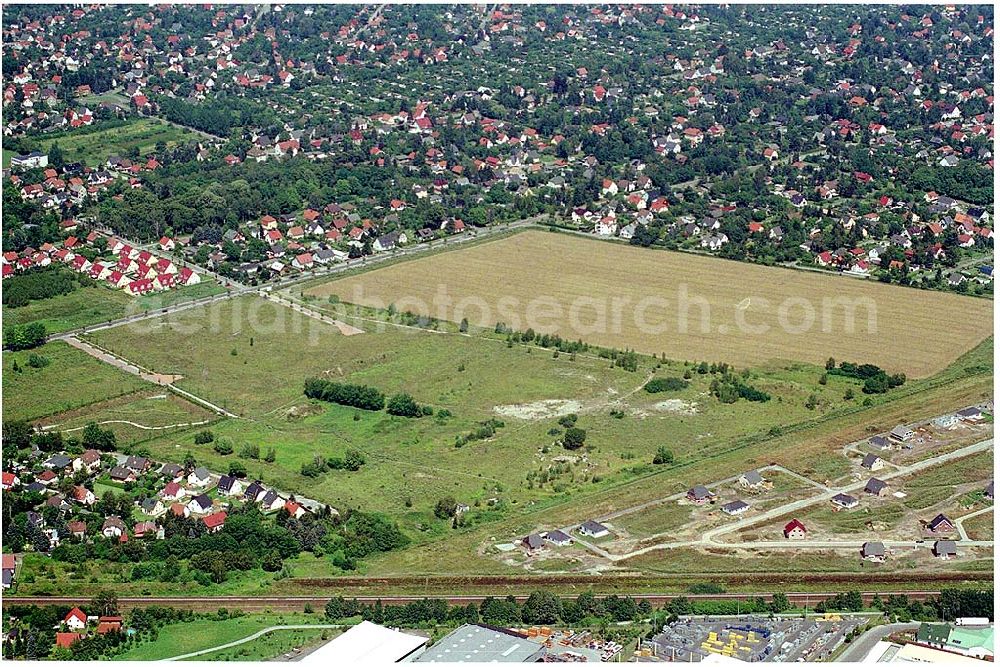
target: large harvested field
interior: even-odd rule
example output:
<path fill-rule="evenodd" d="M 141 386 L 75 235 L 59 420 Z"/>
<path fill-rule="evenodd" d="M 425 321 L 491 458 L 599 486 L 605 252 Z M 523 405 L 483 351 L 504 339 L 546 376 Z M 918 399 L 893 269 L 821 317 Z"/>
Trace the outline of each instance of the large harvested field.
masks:
<path fill-rule="evenodd" d="M 759 266 L 675 252 L 653 251 L 556 233 L 529 231 L 498 240 L 393 265 L 313 287 L 305 294 L 320 297 L 335 295 L 344 301 L 374 307 L 389 306 L 454 322 L 466 317 L 472 325 L 493 328 L 499 320 L 518 330 L 528 329 L 615 348 L 629 348 L 674 359 L 722 361 L 753 367 L 774 360 L 791 360 L 822 364 L 828 357 L 871 363 L 915 377 L 932 375 L 991 334 L 993 303 L 988 300 L 907 288 L 811 272 Z M 451 303 L 439 298 L 445 292 Z"/>

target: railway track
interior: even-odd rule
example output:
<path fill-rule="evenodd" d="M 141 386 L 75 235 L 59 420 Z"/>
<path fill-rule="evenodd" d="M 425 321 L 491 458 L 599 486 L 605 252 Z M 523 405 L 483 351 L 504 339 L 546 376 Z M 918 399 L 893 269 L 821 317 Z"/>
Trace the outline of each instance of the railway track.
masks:
<path fill-rule="evenodd" d="M 125 597 L 119 598 L 119 604 L 124 609 L 139 607 L 164 606 L 205 611 L 213 611 L 220 608 L 236 608 L 246 611 L 279 610 L 301 610 L 307 603 L 314 608 L 322 607 L 332 596 L 199 596 L 179 597 L 159 596 Z M 489 595 L 414 595 L 394 596 L 360 595 L 350 597 L 369 604 L 381 599 L 382 605 L 401 605 L 424 599 L 443 599 L 451 605 L 464 605 L 483 602 Z M 771 598 L 771 592 L 759 593 L 675 594 L 644 593 L 631 595 L 635 599 L 648 601 L 654 605 L 665 604 L 678 597 L 684 597 L 693 601 L 716 601 L 739 600 L 756 597 Z M 71 606 L 88 604 L 90 599 L 84 596 L 7 596 L 3 597 L 2 603 L 5 608 L 17 605 L 58 605 Z M 870 602 L 875 596 L 904 595 L 915 601 L 923 601 L 939 595 L 941 591 L 935 590 L 903 591 L 877 591 L 861 592 L 865 601 Z M 785 595 L 794 606 L 810 606 L 837 594 L 837 592 L 789 592 Z M 526 594 L 512 596 L 519 601 L 526 600 Z M 567 599 L 575 598 L 576 594 L 559 596 Z"/>

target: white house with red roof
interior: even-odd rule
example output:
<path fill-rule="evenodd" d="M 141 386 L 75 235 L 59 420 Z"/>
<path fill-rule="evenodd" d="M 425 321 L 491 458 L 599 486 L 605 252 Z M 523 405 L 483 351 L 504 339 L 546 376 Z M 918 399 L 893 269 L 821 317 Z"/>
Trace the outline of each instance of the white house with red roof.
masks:
<path fill-rule="evenodd" d="M 75 607 L 66 614 L 63 621 L 68 629 L 76 631 L 85 629 L 87 624 L 87 617 L 85 613 L 77 607 Z"/>
<path fill-rule="evenodd" d="M 203 517 L 203 521 L 207 529 L 207 533 L 215 533 L 220 531 L 223 529 L 227 516 L 226 512 L 222 511 Z"/>
<path fill-rule="evenodd" d="M 289 499 L 284 506 L 285 511 L 292 517 L 297 518 L 301 518 L 307 511 L 298 503 Z"/>

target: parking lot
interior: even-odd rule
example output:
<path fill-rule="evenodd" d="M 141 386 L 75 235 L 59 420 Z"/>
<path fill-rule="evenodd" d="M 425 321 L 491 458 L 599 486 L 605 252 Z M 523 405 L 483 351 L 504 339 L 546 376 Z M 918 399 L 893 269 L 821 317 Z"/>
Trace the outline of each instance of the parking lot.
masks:
<path fill-rule="evenodd" d="M 698 662 L 713 654 L 734 658 L 748 662 L 772 661 L 777 662 L 822 661 L 842 644 L 847 633 L 867 622 L 867 617 L 830 615 L 825 617 L 793 618 L 771 618 L 760 616 L 683 618 L 664 627 L 662 632 L 643 645 L 646 659 L 682 662 Z"/>

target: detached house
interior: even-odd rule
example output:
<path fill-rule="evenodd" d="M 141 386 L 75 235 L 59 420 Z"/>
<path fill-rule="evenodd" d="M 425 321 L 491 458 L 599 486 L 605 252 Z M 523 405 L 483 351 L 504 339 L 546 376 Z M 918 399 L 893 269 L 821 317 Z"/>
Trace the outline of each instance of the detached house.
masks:
<path fill-rule="evenodd" d="M 219 480 L 217 487 L 219 493 L 228 496 L 239 496 L 242 492 L 243 487 L 239 479 L 228 475 L 222 475 Z"/>
<path fill-rule="evenodd" d="M 861 552 L 862 558 L 867 561 L 882 563 L 886 561 L 886 553 L 885 548 L 882 542 L 865 542 L 862 547 Z"/>
<path fill-rule="evenodd" d="M 869 453 L 865 455 L 860 465 L 867 470 L 873 471 L 882 470 L 885 466 L 885 462 L 881 458 L 874 454 Z"/>
<path fill-rule="evenodd" d="M 584 535 L 596 539 L 604 537 L 610 534 L 609 530 L 604 525 L 592 520 L 587 520 L 579 527 L 579 532 Z"/>
<path fill-rule="evenodd" d="M 223 511 L 224 512 L 218 512 L 205 517 L 202 520 L 206 527 L 208 533 L 215 533 L 221 531 L 225 524 L 227 517 L 227 513 Z"/>
<path fill-rule="evenodd" d="M 105 520 L 102 526 L 102 533 L 105 537 L 112 538 L 117 538 L 127 533 L 127 529 L 123 521 L 118 516 L 111 516 Z"/>
<path fill-rule="evenodd" d="M 201 494 L 194 497 L 187 505 L 191 512 L 197 514 L 204 514 L 211 510 L 213 506 L 213 500 L 206 494 Z"/>
<path fill-rule="evenodd" d="M 698 485 L 688 490 L 686 497 L 691 502 L 698 505 L 702 505 L 711 501 L 715 496 L 715 494 L 702 485 Z"/>
<path fill-rule="evenodd" d="M 211 479 L 211 475 L 207 468 L 201 466 L 198 467 L 188 475 L 187 481 L 189 485 L 201 488 L 207 486 Z"/>
<path fill-rule="evenodd" d="M 954 525 L 944 514 L 937 514 L 927 525 L 927 530 L 932 533 L 938 534 L 955 532 Z"/>
<path fill-rule="evenodd" d="M 784 526 L 783 533 L 786 539 L 804 539 L 807 534 L 807 529 L 801 521 L 797 519 L 794 519 Z"/>
<path fill-rule="evenodd" d="M 744 473 L 737 480 L 740 486 L 750 489 L 755 489 L 763 487 L 766 483 L 764 479 L 757 470 L 752 470 Z"/>

